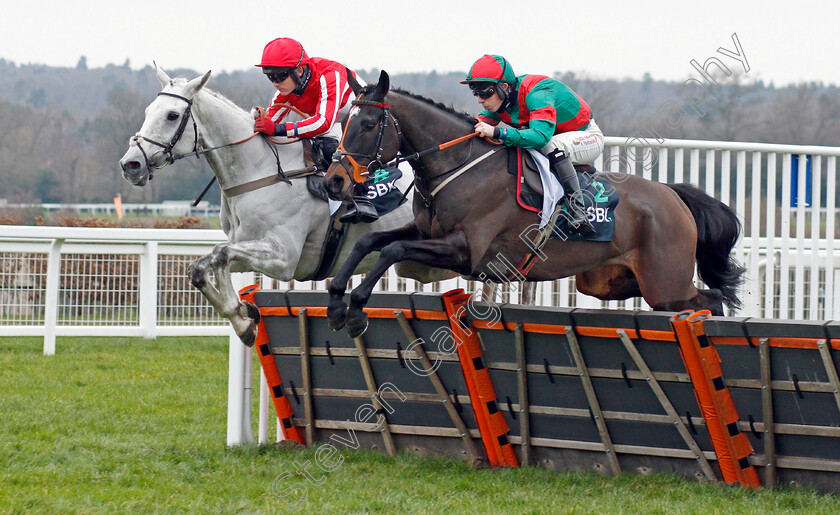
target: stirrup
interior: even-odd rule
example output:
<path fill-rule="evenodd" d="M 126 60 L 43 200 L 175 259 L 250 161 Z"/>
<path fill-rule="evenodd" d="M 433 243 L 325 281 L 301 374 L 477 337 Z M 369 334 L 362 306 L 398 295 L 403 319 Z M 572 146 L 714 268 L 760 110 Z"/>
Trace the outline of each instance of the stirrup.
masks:
<path fill-rule="evenodd" d="M 339 221 L 343 223 L 372 223 L 380 218 L 374 206 L 367 198 L 363 197 L 358 198 L 354 197 L 349 203 L 347 212 L 339 217 Z"/>
<path fill-rule="evenodd" d="M 577 225 L 574 224 L 574 221 L 570 220 L 569 223 L 569 227 L 578 235 L 584 237 L 589 237 L 595 235 L 596 231 L 592 225 L 588 218 L 584 217 L 582 221 Z"/>
<path fill-rule="evenodd" d="M 584 209 L 574 209 L 571 205 L 574 201 L 569 198 L 569 210 L 570 218 L 568 221 L 568 227 L 572 230 L 574 234 L 584 237 L 588 237 L 594 235 L 596 232 L 590 221 L 589 221 Z"/>
<path fill-rule="evenodd" d="M 539 230 L 535 240 L 532 242 L 534 250 L 539 251 L 547 244 L 550 238 L 562 210 L 562 201 L 556 204 L 553 212 L 549 220 L 543 228 Z"/>

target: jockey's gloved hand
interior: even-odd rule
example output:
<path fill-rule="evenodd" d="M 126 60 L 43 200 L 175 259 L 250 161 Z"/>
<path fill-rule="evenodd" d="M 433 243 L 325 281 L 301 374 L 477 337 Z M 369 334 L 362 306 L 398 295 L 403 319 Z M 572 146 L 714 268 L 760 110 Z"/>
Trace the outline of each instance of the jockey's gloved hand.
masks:
<path fill-rule="evenodd" d="M 285 136 L 285 124 L 275 124 L 270 118 L 264 117 L 259 117 L 255 119 L 254 132 L 261 132 L 270 136 Z"/>

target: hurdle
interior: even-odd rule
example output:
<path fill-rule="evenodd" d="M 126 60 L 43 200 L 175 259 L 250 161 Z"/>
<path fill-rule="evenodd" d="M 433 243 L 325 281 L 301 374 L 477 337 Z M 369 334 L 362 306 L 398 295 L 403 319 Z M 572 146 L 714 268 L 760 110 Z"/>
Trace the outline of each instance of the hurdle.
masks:
<path fill-rule="evenodd" d="M 367 332 L 357 339 L 329 329 L 326 318 L 327 292 L 265 291 L 252 287 L 243 291 L 243 297 L 256 303 L 262 316 L 257 349 L 284 436 L 308 447 L 324 441 L 341 448 L 374 448 L 393 456 L 398 452 L 451 457 L 486 466 L 539 466 L 553 470 L 592 471 L 603 473 L 668 473 L 751 488 L 781 484 L 804 485 L 831 492 L 840 492 L 840 382 L 836 368 L 840 360 L 840 323 L 787 322 L 713 317 L 707 312 L 663 313 L 659 312 L 552 308 L 475 302 L 460 289 L 445 293 L 374 293 L 365 311 L 371 320 Z"/>

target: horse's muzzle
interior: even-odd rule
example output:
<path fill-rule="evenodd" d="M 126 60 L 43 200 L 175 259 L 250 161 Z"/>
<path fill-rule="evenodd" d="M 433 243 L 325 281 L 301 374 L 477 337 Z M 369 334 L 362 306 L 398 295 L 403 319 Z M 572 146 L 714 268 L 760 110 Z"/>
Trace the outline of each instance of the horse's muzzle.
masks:
<path fill-rule="evenodd" d="M 148 180 L 149 174 L 148 168 L 142 162 L 124 157 L 120 161 L 120 165 L 124 178 L 133 185 L 138 186 L 144 186 Z"/>
<path fill-rule="evenodd" d="M 339 172 L 334 171 L 331 167 L 326 176 L 324 181 L 324 185 L 329 197 L 333 200 L 343 200 L 349 197 L 351 194 L 350 182 Z"/>

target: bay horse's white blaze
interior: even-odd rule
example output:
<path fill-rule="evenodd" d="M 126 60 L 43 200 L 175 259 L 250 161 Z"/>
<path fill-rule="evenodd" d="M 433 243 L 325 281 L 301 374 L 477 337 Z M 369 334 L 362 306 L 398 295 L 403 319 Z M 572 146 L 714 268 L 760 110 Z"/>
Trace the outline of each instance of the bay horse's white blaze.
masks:
<path fill-rule="evenodd" d="M 283 281 L 307 278 L 317 267 L 329 219 L 328 204 L 312 196 L 307 190 L 305 179 L 297 179 L 288 184 L 282 182 L 233 197 L 221 199 L 221 225 L 229 240 L 215 246 L 210 254 L 200 257 L 190 265 L 190 279 L 220 314 L 230 321 L 235 331 L 246 344 L 252 344 L 256 335 L 255 308 L 241 301 L 231 282 L 230 272 L 253 270 Z M 211 72 L 192 80 L 171 78 L 157 66 L 157 76 L 163 88 L 162 93 L 146 109 L 144 123 L 120 161 L 125 179 L 137 186 L 143 186 L 149 178 L 149 166 L 157 168 L 168 164 L 163 148 L 152 143 L 168 144 L 176 133 L 191 99 L 191 117 L 170 153 L 177 155 L 191 152 L 197 140 L 199 147 L 210 148 L 241 140 L 253 134 L 253 116 L 219 94 L 203 88 Z M 243 143 L 203 153 L 223 190 L 235 186 L 277 174 L 277 164 L 273 150 L 278 152 L 281 165 L 285 171 L 305 168 L 301 142 L 276 146 L 259 136 Z M 410 200 L 372 224 L 356 224 L 349 227 L 344 247 L 330 275 L 336 271 L 361 236 L 370 232 L 394 229 L 413 221 L 413 215 Z M 453 273 L 412 264 L 397 270 L 400 275 L 426 282 L 452 277 Z M 376 260 L 372 257 L 361 264 L 357 271 L 365 273 Z M 408 187 L 413 177 L 406 173 L 398 184 L 402 190 Z"/>

